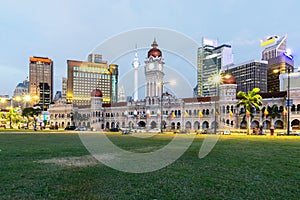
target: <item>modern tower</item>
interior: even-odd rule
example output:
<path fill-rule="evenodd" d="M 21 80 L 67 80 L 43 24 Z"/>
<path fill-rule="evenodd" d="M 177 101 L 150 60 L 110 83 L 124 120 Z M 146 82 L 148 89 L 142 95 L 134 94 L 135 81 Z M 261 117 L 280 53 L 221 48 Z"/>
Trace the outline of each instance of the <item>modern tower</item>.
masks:
<path fill-rule="evenodd" d="M 290 69 L 290 73 L 294 71 L 294 61 L 286 56 L 287 46 L 287 34 L 282 37 L 277 36 L 277 35 L 267 37 L 264 41 L 261 41 L 261 46 L 264 48 L 262 52 L 262 60 L 264 60 L 268 61 L 267 70 L 267 91 L 270 92 L 276 92 L 280 91 L 279 75 L 282 74 L 286 73 L 288 68 Z"/>
<path fill-rule="evenodd" d="M 62 77 L 62 102 L 65 103 L 66 103 L 66 99 L 67 87 L 67 78 L 66 77 Z"/>
<path fill-rule="evenodd" d="M 209 81 L 210 77 L 221 72 L 226 70 L 228 66 L 233 63 L 233 57 L 231 45 L 225 44 L 218 46 L 218 42 L 215 40 L 211 40 L 203 37 L 202 42 L 202 47 L 198 48 L 198 73 L 197 77 L 198 91 L 198 96 L 202 97 L 205 96 L 215 96 L 217 93 L 217 89 L 215 85 Z"/>
<path fill-rule="evenodd" d="M 108 104 L 112 103 L 117 102 L 118 88 L 118 65 L 112 64 L 108 65 L 106 61 L 102 60 L 102 56 L 98 54 L 90 54 L 88 58 L 89 62 L 71 60 L 67 60 L 68 69 L 67 80 L 67 92 L 66 96 L 67 100 L 67 103 L 72 103 L 76 106 L 90 106 L 91 102 L 91 91 L 96 88 L 102 91 L 103 97 L 103 104 Z"/>
<path fill-rule="evenodd" d="M 132 64 L 134 69 L 134 92 L 133 99 L 134 101 L 138 101 L 138 69 L 140 64 L 139 64 L 137 51 L 136 49 L 134 60 Z"/>
<path fill-rule="evenodd" d="M 152 49 L 148 50 L 148 55 L 145 61 L 145 65 L 144 70 L 145 68 L 146 88 L 146 98 L 149 98 L 153 100 L 153 97 L 160 98 L 162 94 L 163 81 L 164 77 L 164 71 L 163 73 L 164 64 L 162 56 L 162 52 L 158 49 L 158 45 L 155 39 L 154 40 L 152 44 Z"/>
<path fill-rule="evenodd" d="M 253 60 L 245 62 L 235 65 L 233 65 L 228 68 L 228 72 L 233 75 L 236 79 L 237 88 L 237 92 L 242 91 L 246 93 L 250 91 L 254 88 L 260 88 L 261 93 L 262 92 L 267 92 L 267 61 L 264 61 Z"/>
<path fill-rule="evenodd" d="M 31 103 L 33 104 L 38 104 L 43 110 L 47 110 L 49 106 L 53 99 L 53 61 L 50 59 L 46 57 L 30 57 L 29 62 L 30 60 L 29 69 L 29 82 L 30 84 L 29 91 L 31 98 L 35 101 Z"/>

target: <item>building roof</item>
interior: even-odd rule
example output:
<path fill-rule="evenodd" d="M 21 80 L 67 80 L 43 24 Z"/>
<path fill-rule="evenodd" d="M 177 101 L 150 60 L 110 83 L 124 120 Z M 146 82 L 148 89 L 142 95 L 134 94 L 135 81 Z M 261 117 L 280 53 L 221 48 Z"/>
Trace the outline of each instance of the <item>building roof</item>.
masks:
<path fill-rule="evenodd" d="M 258 93 L 262 96 L 263 100 L 265 98 L 281 98 L 287 96 L 287 92 L 286 91 L 282 91 L 280 92 L 272 92 L 262 93 Z"/>
<path fill-rule="evenodd" d="M 195 98 L 191 97 L 193 98 L 183 98 L 183 100 L 185 103 L 200 102 L 211 102 L 213 98 L 214 97 L 193 97 Z"/>
<path fill-rule="evenodd" d="M 18 87 L 27 88 L 25 84 L 23 83 L 17 83 L 19 84 L 15 87 Z"/>

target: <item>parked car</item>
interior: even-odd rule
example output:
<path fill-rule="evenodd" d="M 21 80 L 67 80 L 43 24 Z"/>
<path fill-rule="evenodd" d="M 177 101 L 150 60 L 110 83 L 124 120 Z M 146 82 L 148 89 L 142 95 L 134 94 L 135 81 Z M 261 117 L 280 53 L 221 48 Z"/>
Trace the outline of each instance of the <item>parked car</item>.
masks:
<path fill-rule="evenodd" d="M 74 130 L 81 131 L 86 131 L 87 130 L 86 127 L 79 127 Z"/>
<path fill-rule="evenodd" d="M 67 130 L 75 130 L 76 128 L 76 126 L 68 126 L 64 129 Z"/>
<path fill-rule="evenodd" d="M 159 133 L 160 131 L 160 129 L 158 128 L 155 128 L 151 129 L 147 132 L 152 133 Z"/>
<path fill-rule="evenodd" d="M 231 135 L 230 130 L 226 130 L 222 133 L 225 135 L 230 135 L 230 133 Z"/>
<path fill-rule="evenodd" d="M 110 132 L 119 132 L 121 130 L 118 128 L 112 128 L 111 127 Z"/>
<path fill-rule="evenodd" d="M 122 135 L 128 134 L 132 134 L 132 131 L 129 129 L 124 129 L 121 131 Z"/>

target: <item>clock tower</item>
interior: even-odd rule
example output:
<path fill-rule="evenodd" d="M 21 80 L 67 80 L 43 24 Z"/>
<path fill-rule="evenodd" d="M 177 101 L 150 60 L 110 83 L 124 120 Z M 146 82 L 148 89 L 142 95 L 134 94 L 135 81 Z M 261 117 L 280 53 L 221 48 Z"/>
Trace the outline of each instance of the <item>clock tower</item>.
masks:
<path fill-rule="evenodd" d="M 158 45 L 155 39 L 154 40 L 152 44 L 152 49 L 149 50 L 148 53 L 147 57 L 145 61 L 145 69 L 146 89 L 146 98 L 161 97 L 162 87 L 161 89 L 164 76 L 163 67 L 164 69 L 164 64 L 162 56 L 162 52 L 158 49 Z"/>

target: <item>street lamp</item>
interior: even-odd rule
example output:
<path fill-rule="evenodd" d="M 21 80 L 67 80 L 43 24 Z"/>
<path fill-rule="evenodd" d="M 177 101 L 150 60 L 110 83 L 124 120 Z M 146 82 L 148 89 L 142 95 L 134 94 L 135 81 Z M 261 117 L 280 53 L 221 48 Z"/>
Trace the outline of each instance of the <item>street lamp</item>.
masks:
<path fill-rule="evenodd" d="M 290 133 L 290 67 L 287 68 L 288 73 L 288 77 L 287 90 L 287 135 L 291 134 Z"/>
<path fill-rule="evenodd" d="M 214 134 L 218 133 L 217 132 L 217 126 L 216 128 L 217 124 L 217 100 L 219 96 L 219 86 L 223 81 L 223 79 L 222 72 L 216 72 L 218 73 L 214 74 L 210 77 L 209 77 L 208 81 L 213 84 L 215 85 L 216 89 L 216 96 L 214 112 L 215 112 L 214 115 Z"/>
<path fill-rule="evenodd" d="M 165 84 L 168 84 L 175 85 L 176 83 L 175 79 L 174 81 L 162 82 L 159 83 L 161 87 L 161 95 L 160 100 L 161 98 L 160 103 L 160 113 L 161 111 L 160 120 L 160 133 L 163 133 L 163 88 Z"/>
<path fill-rule="evenodd" d="M 287 108 L 287 135 L 291 134 L 290 133 L 290 106 L 291 102 L 290 97 L 290 78 L 291 66 L 289 65 L 286 66 L 287 72 L 287 77 L 288 75 L 287 80 L 287 104 L 286 102 Z M 291 51 L 290 49 L 286 49 L 288 50 L 282 54 L 288 58 L 288 59 L 293 60 L 293 56 L 291 55 Z"/>

